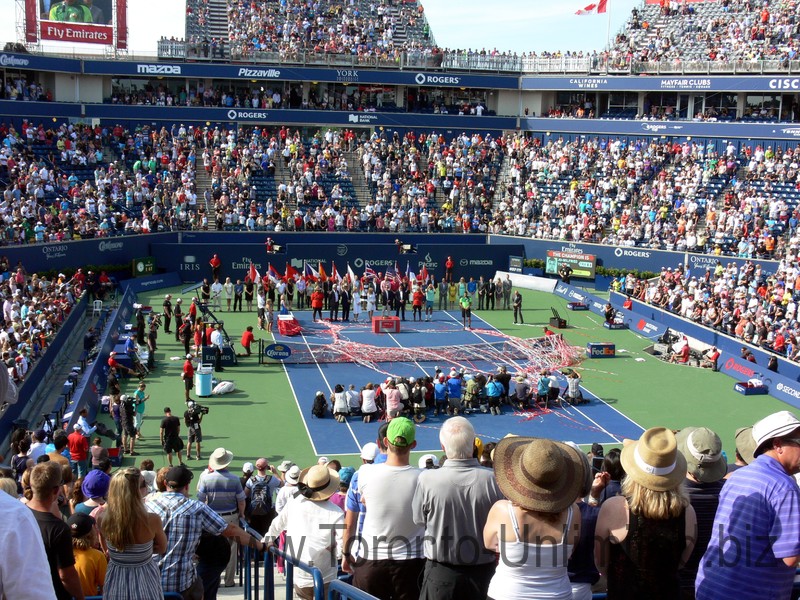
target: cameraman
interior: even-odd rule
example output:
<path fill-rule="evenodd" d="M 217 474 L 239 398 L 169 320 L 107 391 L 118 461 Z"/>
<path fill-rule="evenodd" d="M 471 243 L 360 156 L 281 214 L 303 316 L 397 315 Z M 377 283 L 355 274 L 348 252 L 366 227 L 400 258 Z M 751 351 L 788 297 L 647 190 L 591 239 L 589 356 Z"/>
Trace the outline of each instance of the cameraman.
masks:
<path fill-rule="evenodd" d="M 195 458 L 200 461 L 200 445 L 202 441 L 201 423 L 203 416 L 207 410 L 204 412 L 203 407 L 199 405 L 195 402 L 191 400 L 187 402 L 187 409 L 184 414 L 184 421 L 188 431 L 186 454 L 187 461 L 192 456 L 192 443 L 196 444 Z"/>

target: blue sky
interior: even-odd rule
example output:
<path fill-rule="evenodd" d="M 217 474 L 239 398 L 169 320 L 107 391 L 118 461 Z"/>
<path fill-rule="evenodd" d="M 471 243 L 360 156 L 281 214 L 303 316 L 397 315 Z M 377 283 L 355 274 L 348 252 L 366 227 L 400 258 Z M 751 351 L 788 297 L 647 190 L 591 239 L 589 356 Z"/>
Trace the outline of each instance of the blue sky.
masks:
<path fill-rule="evenodd" d="M 480 48 L 516 51 L 520 53 L 527 51 L 601 50 L 606 44 L 608 25 L 610 15 L 612 38 L 627 19 L 632 8 L 641 4 L 641 0 L 608 0 L 608 15 L 575 16 L 575 12 L 595 0 L 559 0 L 552 2 L 535 0 L 421 0 L 438 45 L 450 48 Z M 157 39 L 162 35 L 182 37 L 184 32 L 185 0 L 130 0 L 128 12 L 130 47 L 133 52 L 155 53 Z M 16 40 L 15 18 L 0 19 L 0 41 Z M 0 14 L 10 16 L 16 5 L 15 0 L 0 0 Z M 66 51 L 66 46 L 51 43 L 47 51 Z"/>

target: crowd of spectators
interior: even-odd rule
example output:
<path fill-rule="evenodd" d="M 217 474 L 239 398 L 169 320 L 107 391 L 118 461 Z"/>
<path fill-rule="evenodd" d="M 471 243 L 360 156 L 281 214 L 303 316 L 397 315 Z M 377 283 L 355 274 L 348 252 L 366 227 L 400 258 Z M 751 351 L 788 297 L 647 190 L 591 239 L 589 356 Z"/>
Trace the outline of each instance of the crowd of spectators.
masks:
<path fill-rule="evenodd" d="M 376 441 L 362 445 L 357 468 L 323 457 L 305 469 L 288 459 L 272 465 L 265 457 L 233 469 L 234 453 L 221 446 L 213 451 L 195 485 L 193 472 L 183 464 L 155 469 L 152 459 L 113 472 L 106 454 L 88 469 L 87 441 L 79 428 L 69 436 L 58 430 L 49 445 L 46 430 L 15 436 L 13 468 L 0 467 L 0 500 L 5 515 L 0 543 L 20 564 L 0 571 L 0 584 L 11 594 L 27 589 L 35 573 L 40 595 L 77 598 L 124 589 L 118 570 L 126 563 L 125 577 L 136 578 L 137 595 L 155 599 L 167 592 L 214 598 L 220 586 L 235 587 L 236 542 L 262 553 L 272 544 L 283 548 L 292 559 L 318 568 L 325 588 L 342 571 L 353 574 L 353 585 L 380 598 L 451 598 L 450 589 L 470 589 L 470 598 L 539 596 L 544 592 L 578 600 L 590 599 L 594 588 L 607 589 L 609 598 L 634 597 L 715 599 L 746 589 L 789 600 L 800 552 L 800 523 L 792 518 L 800 504 L 797 439 L 800 422 L 791 412 L 781 410 L 736 431 L 734 461 L 727 460 L 720 435 L 705 426 L 690 426 L 677 431 L 654 426 L 615 449 L 596 443 L 585 453 L 575 443 L 508 435 L 497 443 L 481 440 L 470 421 L 460 415 L 445 420 L 439 433 L 442 454 L 427 454 L 411 461 L 418 427 L 407 417 L 394 417 L 381 425 Z M 319 582 L 298 569 L 293 591 L 299 598 L 311 597 Z M 723 543 L 748 546 L 761 557 L 757 565 L 740 553 L 723 552 Z M 180 423 L 167 407 L 161 430 Z M 520 560 L 522 551 L 551 556 L 548 560 Z M 24 560 L 10 550 L 26 535 Z M 237 525 L 242 518 L 259 537 L 252 538 Z M 123 509 L 135 518 L 121 519 Z"/>
<path fill-rule="evenodd" d="M 271 3 L 249 3 L 242 0 L 228 0 L 228 24 L 231 55 L 238 58 L 252 58 L 263 52 L 280 53 L 282 57 L 291 60 L 301 53 L 308 52 L 323 54 L 351 54 L 361 58 L 377 57 L 392 62 L 403 48 L 394 46 L 393 36 L 400 21 L 412 24 L 416 18 L 416 11 L 403 6 L 395 15 L 386 2 L 371 3 L 368 11 L 362 13 L 358 5 L 332 2 L 327 2 L 316 5 L 306 5 Z"/>
<path fill-rule="evenodd" d="M 46 352 L 50 342 L 80 296 L 87 287 L 97 285 L 100 275 L 79 273 L 71 279 L 60 273 L 55 277 L 28 273 L 22 264 L 10 265 L 7 257 L 1 256 L 0 261 L 0 300 L 2 307 L 2 327 L 0 331 L 0 358 L 11 380 L 18 384 L 22 383 L 35 362 Z M 12 399 L 16 399 L 16 394 L 12 394 Z M 7 396 L 0 404 L 8 400 Z"/>
<path fill-rule="evenodd" d="M 3 220 L 2 241 L 6 244 L 40 243 L 194 227 L 198 221 L 194 179 L 195 141 L 178 132 L 152 131 L 147 126 L 131 133 L 120 126 L 110 128 L 66 123 L 50 127 L 25 120 L 19 131 L 12 125 L 0 124 L 0 182 L 4 185 L 0 211 Z M 106 161 L 104 148 L 118 152 L 121 161 Z"/>
<path fill-rule="evenodd" d="M 798 164 L 793 150 L 751 145 L 738 148 L 731 142 L 721 150 L 692 141 L 670 143 L 657 140 L 629 141 L 596 138 L 567 141 L 516 137 L 509 153 L 508 182 L 495 209 L 491 232 L 540 238 L 587 242 L 768 259 L 795 255 L 800 244 L 797 232 L 796 192 Z"/>
<path fill-rule="evenodd" d="M 772 60 L 786 65 L 798 55 L 798 33 L 795 4 L 774 0 L 726 0 L 718 2 L 688 3 L 671 0 L 662 0 L 660 6 L 647 6 L 644 14 L 635 8 L 624 31 L 615 38 L 614 51 L 624 54 L 627 60 L 647 62 L 667 62 L 677 65 L 693 60 L 722 62 Z M 654 27 L 656 20 L 660 26 Z"/>
<path fill-rule="evenodd" d="M 34 80 L 29 79 L 27 75 L 23 73 L 6 76 L 5 85 L 0 88 L 0 99 L 5 100 L 42 101 L 52 101 L 52 92 L 44 88 L 42 84 Z"/>
<path fill-rule="evenodd" d="M 698 324 L 715 330 L 793 361 L 800 361 L 800 321 L 798 317 L 797 303 L 800 298 L 800 269 L 797 265 L 798 254 L 795 250 L 780 261 L 775 274 L 766 275 L 758 264 L 747 261 L 740 268 L 734 263 L 717 260 L 715 265 L 700 272 L 690 272 L 681 265 L 663 268 L 659 278 L 649 281 L 628 275 L 615 282 L 614 288 L 632 297 L 675 313 Z"/>

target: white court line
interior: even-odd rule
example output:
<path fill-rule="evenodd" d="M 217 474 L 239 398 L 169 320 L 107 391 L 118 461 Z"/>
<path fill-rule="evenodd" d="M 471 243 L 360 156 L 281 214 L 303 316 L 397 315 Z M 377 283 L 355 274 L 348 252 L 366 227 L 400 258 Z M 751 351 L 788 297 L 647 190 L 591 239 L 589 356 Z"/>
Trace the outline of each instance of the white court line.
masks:
<path fill-rule="evenodd" d="M 301 336 L 309 351 L 319 372 L 323 379 L 329 391 L 334 391 L 327 379 L 319 363 L 314 356 L 314 353 L 301 330 Z M 349 423 L 345 418 L 345 423 L 357 447 L 360 452 L 361 446 Z M 301 416 L 303 419 L 305 426 L 305 416 L 301 409 Z M 312 445 L 314 448 L 316 454 L 316 448 L 312 438 L 311 440 Z M 306 424 L 306 430 L 311 439 L 311 435 Z M 295 398 L 297 402 L 297 396 L 295 392 Z M 294 389 L 292 386 L 293 392 L 294 394 Z M 298 402 L 298 409 L 299 407 L 299 400 Z"/>
<path fill-rule="evenodd" d="M 610 437 L 613 440 L 619 444 L 623 442 L 619 439 L 599 423 L 593 419 L 585 413 L 580 409 L 573 406 L 572 408 L 579 412 L 583 418 L 592 423 L 600 430 Z M 487 345 L 489 342 L 473 331 L 472 332 L 473 335 Z M 516 361 L 512 359 L 508 359 L 511 363 L 515 365 L 519 370 L 520 364 Z M 486 322 L 480 319 L 490 327 L 499 333 L 503 332 Z M 602 402 L 598 397 L 592 394 L 596 398 Z M 610 406 L 607 403 L 603 402 L 606 406 Z M 589 391 L 587 388 L 583 388 L 588 392 Z M 633 423 L 638 426 L 640 425 L 631 421 Z"/>

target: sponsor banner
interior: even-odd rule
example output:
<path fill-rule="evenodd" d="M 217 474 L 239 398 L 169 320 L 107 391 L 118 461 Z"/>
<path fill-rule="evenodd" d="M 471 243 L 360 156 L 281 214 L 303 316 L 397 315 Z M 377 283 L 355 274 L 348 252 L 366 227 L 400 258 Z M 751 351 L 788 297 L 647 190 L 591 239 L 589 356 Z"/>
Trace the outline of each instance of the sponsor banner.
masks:
<path fill-rule="evenodd" d="M 16 70 L 56 71 L 58 72 L 81 73 L 81 60 L 43 56 L 30 54 L 19 54 L 3 52 L 0 55 L 0 68 Z M 19 108 L 17 112 L 11 114 L 19 114 Z M 54 104 L 48 104 L 52 108 Z M 14 104 L 19 105 L 15 100 Z"/>
<path fill-rule="evenodd" d="M 587 254 L 595 256 L 597 266 L 626 269 L 659 273 L 662 267 L 675 267 L 679 264 L 688 264 L 691 274 L 699 276 L 704 273 L 707 268 L 713 271 L 718 260 L 724 265 L 734 263 L 741 267 L 748 260 L 736 257 L 696 254 L 631 247 L 622 247 L 585 243 L 569 243 L 556 240 L 534 240 L 518 237 L 491 235 L 489 245 L 511 243 L 525 246 L 525 258 L 530 259 L 536 258 L 545 261 L 550 251 L 572 254 Z M 754 260 L 749 261 L 761 266 L 763 274 L 774 274 L 778 266 L 778 261 Z"/>
<path fill-rule="evenodd" d="M 35 396 L 37 389 L 58 357 L 60 352 L 74 333 L 83 336 L 83 330 L 79 326 L 86 312 L 88 295 L 84 295 L 73 308 L 56 335 L 49 343 L 48 349 L 33 365 L 24 382 L 18 391 L 18 401 L 14 404 L 8 406 L 0 419 L 0 447 L 6 448 L 4 441 L 11 432 L 13 427 L 13 421 L 21 417 L 24 411 Z M 41 412 L 36 417 L 52 409 L 52 405 L 43 407 Z M 33 427 L 38 427 L 38 422 L 29 424 Z"/>
<path fill-rule="evenodd" d="M 137 294 L 144 291 L 149 291 L 159 289 L 181 286 L 181 279 L 175 271 L 162 274 L 158 274 L 123 280 L 120 284 L 123 291 L 131 290 Z"/>
<path fill-rule="evenodd" d="M 134 257 L 150 255 L 150 244 L 156 241 L 172 240 L 177 239 L 177 233 L 162 233 L 143 236 L 125 236 L 44 244 L 10 247 L 6 248 L 6 254 L 14 265 L 19 260 L 29 272 L 59 270 L 82 267 L 89 265 L 118 264 L 129 264 Z"/>
<path fill-rule="evenodd" d="M 784 76 L 759 76 L 735 77 L 699 75 L 695 76 L 654 76 L 641 75 L 639 76 L 584 76 L 562 77 L 522 76 L 520 85 L 522 90 L 564 90 L 653 91 L 704 91 L 719 92 L 724 91 L 743 92 L 747 91 L 800 90 L 800 77 Z"/>
<path fill-rule="evenodd" d="M 355 84 L 376 84 L 405 85 L 425 87 L 462 87 L 515 90 L 519 88 L 519 78 L 514 76 L 482 75 L 449 72 L 445 73 L 408 70 L 337 69 L 321 68 L 289 67 L 285 65 L 270 66 L 264 65 L 175 63 L 169 66 L 178 67 L 165 75 L 174 76 L 251 80 L 255 82 L 264 81 L 308 81 L 337 82 Z M 86 60 L 85 65 L 85 74 L 127 75 L 139 74 L 138 66 L 145 63 L 132 61 L 114 61 Z"/>
<path fill-rule="evenodd" d="M 361 276 L 368 265 L 378 274 L 396 266 L 402 274 L 409 270 L 418 275 L 424 265 L 429 273 L 438 279 L 444 276 L 444 265 L 448 256 L 452 256 L 454 263 L 454 277 L 493 278 L 497 271 L 504 270 L 508 264 L 509 250 L 518 255 L 520 250 L 501 246 L 494 248 L 475 244 L 453 245 L 417 244 L 417 254 L 399 254 L 393 238 L 384 237 L 382 244 L 343 243 L 325 244 L 295 243 L 291 234 L 275 241 L 286 247 L 286 253 L 267 255 L 263 250 L 263 234 L 259 244 L 250 243 L 220 244 L 218 238 L 213 250 L 222 261 L 221 276 L 243 280 L 252 263 L 263 276 L 270 265 L 281 274 L 285 273 L 287 264 L 301 272 L 306 262 L 318 269 L 320 264 L 329 276 L 335 264 L 338 273 L 345 275 L 348 264 L 357 276 Z M 196 282 L 211 275 L 210 259 L 212 254 L 207 244 L 191 243 L 156 243 L 151 246 L 151 252 L 160 266 L 168 271 L 176 271 L 183 282 Z"/>
<path fill-rule="evenodd" d="M 106 25 L 100 25 L 77 23 L 66 23 L 51 21 L 42 21 L 40 25 L 40 35 L 42 40 L 46 40 L 72 43 L 82 43 L 108 45 L 113 45 L 113 27 Z"/>
<path fill-rule="evenodd" d="M 800 139 L 800 127 L 789 127 L 784 123 L 765 123 L 761 124 L 677 121 L 664 122 L 660 121 L 620 120 L 602 119 L 592 120 L 590 124 L 584 119 L 523 118 L 519 119 L 522 131 L 561 133 L 569 133 L 593 137 L 613 135 L 646 136 L 664 136 L 681 139 L 692 136 L 704 138 L 793 140 Z"/>
<path fill-rule="evenodd" d="M 264 356 L 271 359 L 278 360 L 284 360 L 290 358 L 292 353 L 290 346 L 283 344 L 270 344 L 264 348 Z"/>
<path fill-rule="evenodd" d="M 516 117 L 500 117 L 456 115 L 428 115 L 413 113 L 372 113 L 336 111 L 290 110 L 272 110 L 237 108 L 183 108 L 148 106 L 130 106 L 89 104 L 84 106 L 86 118 L 106 119 L 116 123 L 121 120 L 144 121 L 151 123 L 174 123 L 180 114 L 181 122 L 223 123 L 236 122 L 298 124 L 334 125 L 347 127 L 357 124 L 389 127 L 434 128 L 438 131 L 443 130 L 448 134 L 466 132 L 490 133 L 497 138 L 502 130 L 515 129 Z M 171 65 L 143 64 L 140 66 L 145 74 L 162 73 L 164 77 L 170 69 L 185 69 L 184 65 L 175 66 Z"/>
<path fill-rule="evenodd" d="M 604 310 L 606 303 L 602 298 L 571 285 L 559 281 L 554 288 L 553 293 L 558 296 L 565 299 L 569 302 L 576 302 L 587 305 L 590 311 L 600 315 L 604 315 Z"/>

